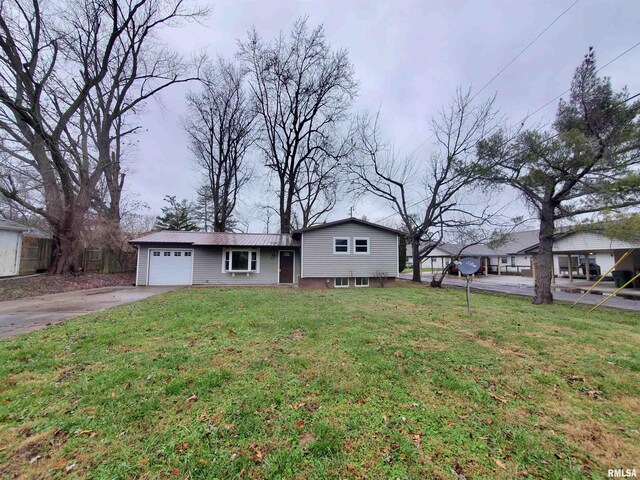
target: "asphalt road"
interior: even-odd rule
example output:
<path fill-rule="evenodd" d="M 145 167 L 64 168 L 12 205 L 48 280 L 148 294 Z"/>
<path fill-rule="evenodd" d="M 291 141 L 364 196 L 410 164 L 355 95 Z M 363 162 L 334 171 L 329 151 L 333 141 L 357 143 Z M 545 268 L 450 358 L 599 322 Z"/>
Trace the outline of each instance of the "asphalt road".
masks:
<path fill-rule="evenodd" d="M 480 276 L 473 280 L 471 286 L 472 290 L 498 293 L 503 294 L 530 297 L 534 297 L 534 290 L 533 285 L 524 281 L 519 282 L 512 277 L 503 280 L 496 276 L 491 276 L 484 277 Z M 615 308 L 634 311 L 640 311 L 640 301 L 615 297 L 606 302 L 603 307 Z M 582 293 L 572 293 L 562 290 L 571 288 L 567 285 L 555 285 L 554 300 L 572 303 L 579 299 Z M 462 278 L 446 276 L 442 286 L 466 288 L 466 280 Z M 606 297 L 600 294 L 588 294 L 579 302 L 583 304 L 596 305 Z M 422 278 L 424 283 L 428 283 L 431 279 L 431 274 L 423 274 Z M 402 273 L 399 277 L 410 280 L 412 278 L 410 273 Z"/>
<path fill-rule="evenodd" d="M 21 299 L 17 300 L 0 302 L 0 340 L 49 326 L 77 316 L 103 310 L 108 308 L 133 302 L 155 295 L 171 291 L 177 287 L 146 287 L 118 286 L 68 292 Z"/>

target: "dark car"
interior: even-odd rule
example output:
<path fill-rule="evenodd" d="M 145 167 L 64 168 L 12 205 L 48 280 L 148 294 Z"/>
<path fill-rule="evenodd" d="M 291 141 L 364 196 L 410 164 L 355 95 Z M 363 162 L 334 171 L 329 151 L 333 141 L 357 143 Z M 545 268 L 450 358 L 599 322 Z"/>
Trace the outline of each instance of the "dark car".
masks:
<path fill-rule="evenodd" d="M 600 266 L 594 263 L 590 262 L 589 263 L 589 275 L 592 276 L 600 276 L 601 274 L 601 270 Z M 579 271 L 581 271 L 585 276 L 586 274 L 586 270 L 585 266 L 586 266 L 585 262 L 584 262 L 579 265 Z"/>
<path fill-rule="evenodd" d="M 448 273 L 456 275 L 458 274 L 458 268 L 456 264 L 452 263 L 447 266 Z M 480 267 L 476 273 L 480 274 L 484 273 L 485 269 L 485 265 L 481 263 Z"/>

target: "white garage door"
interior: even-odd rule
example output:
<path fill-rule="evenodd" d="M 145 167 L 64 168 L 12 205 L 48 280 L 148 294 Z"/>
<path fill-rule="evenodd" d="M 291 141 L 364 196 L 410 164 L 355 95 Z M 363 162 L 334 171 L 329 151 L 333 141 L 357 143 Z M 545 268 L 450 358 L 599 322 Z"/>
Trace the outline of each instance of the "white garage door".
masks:
<path fill-rule="evenodd" d="M 151 250 L 149 253 L 149 274 L 148 285 L 192 285 L 193 251 L 169 249 L 163 249 L 161 250 Z"/>

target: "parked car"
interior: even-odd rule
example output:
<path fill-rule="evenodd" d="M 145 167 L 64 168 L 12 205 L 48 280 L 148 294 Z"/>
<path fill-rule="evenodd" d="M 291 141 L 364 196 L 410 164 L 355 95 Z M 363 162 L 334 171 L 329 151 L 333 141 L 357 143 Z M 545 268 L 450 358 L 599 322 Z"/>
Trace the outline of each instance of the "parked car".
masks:
<path fill-rule="evenodd" d="M 448 273 L 456 275 L 458 274 L 458 268 L 456 264 L 452 263 L 447 266 Z M 485 265 L 481 263 L 479 270 L 475 273 L 479 274 L 483 274 L 485 270 Z"/>
<path fill-rule="evenodd" d="M 601 274 L 601 270 L 600 266 L 594 263 L 590 262 L 589 263 L 589 275 L 592 276 L 600 276 Z M 585 265 L 586 267 L 585 261 L 578 266 L 580 272 L 581 270 L 583 274 L 586 275 L 586 270 Z"/>

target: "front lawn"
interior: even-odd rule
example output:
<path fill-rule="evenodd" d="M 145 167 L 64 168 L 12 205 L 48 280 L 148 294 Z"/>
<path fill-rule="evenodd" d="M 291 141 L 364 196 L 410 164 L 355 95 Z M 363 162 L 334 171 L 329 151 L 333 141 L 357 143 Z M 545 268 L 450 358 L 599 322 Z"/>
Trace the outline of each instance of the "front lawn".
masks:
<path fill-rule="evenodd" d="M 440 478 L 447 479 L 540 478 L 605 478 L 609 468 L 640 468 L 640 314 L 605 309 L 589 316 L 584 308 L 532 306 L 527 299 L 473 294 L 474 316 L 468 319 L 463 291 L 408 287 L 310 291 L 291 289 L 191 288 L 69 321 L 65 324 L 0 343 L 0 477 L 52 478 Z"/>

